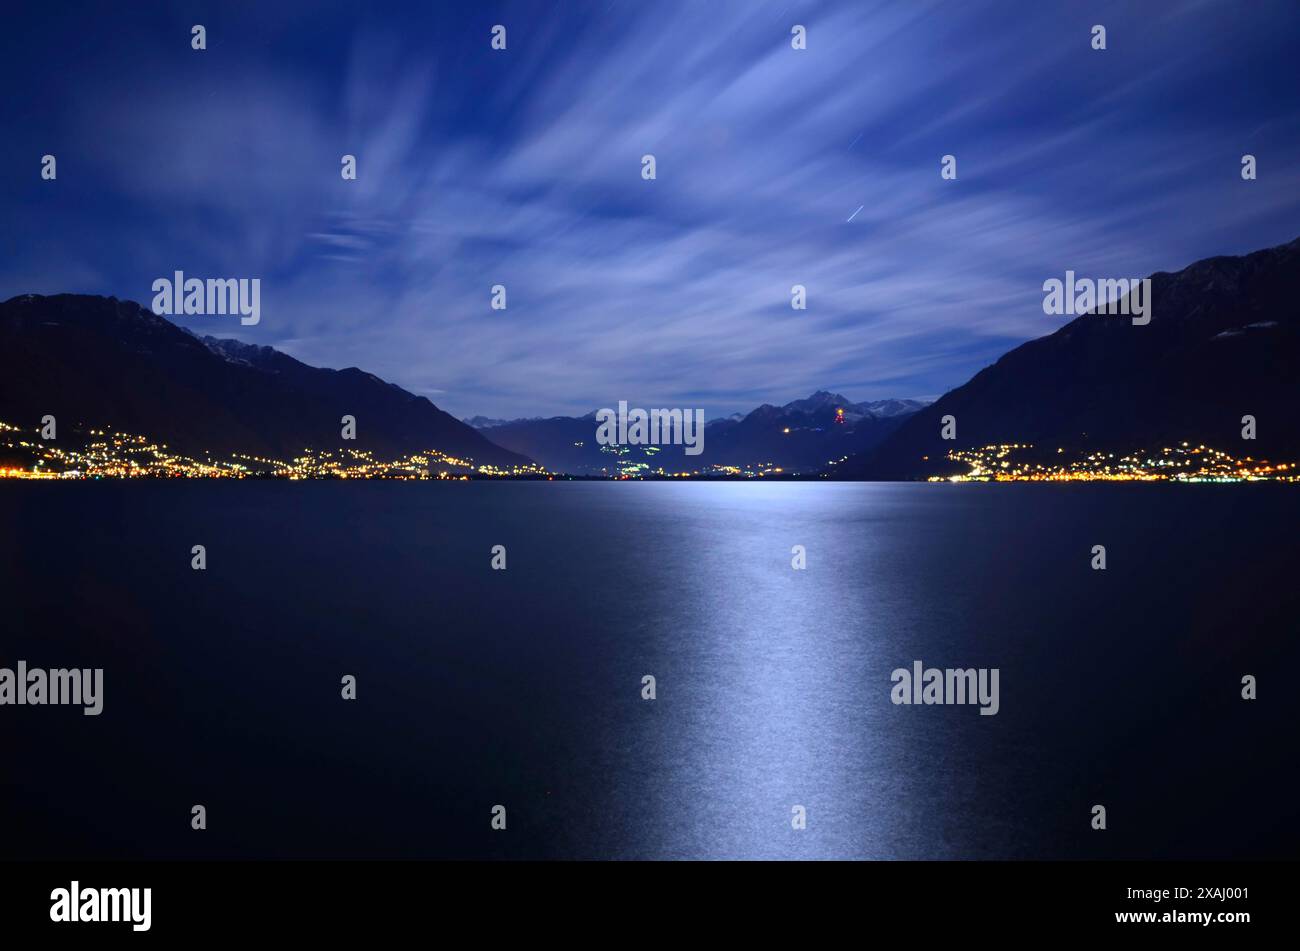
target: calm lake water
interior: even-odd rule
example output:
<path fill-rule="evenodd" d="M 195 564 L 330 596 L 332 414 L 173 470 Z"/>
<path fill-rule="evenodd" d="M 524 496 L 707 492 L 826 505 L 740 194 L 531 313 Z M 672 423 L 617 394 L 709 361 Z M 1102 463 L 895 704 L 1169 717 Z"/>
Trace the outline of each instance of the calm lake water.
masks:
<path fill-rule="evenodd" d="M 0 707 L 0 857 L 1152 858 L 1295 857 L 1300 851 L 1296 731 L 1300 710 L 1299 490 L 1282 486 L 967 486 L 894 484 L 326 483 L 36 484 L 0 485 L 1 667 L 104 667 L 104 713 L 92 718 L 70 707 Z M 976 706 L 894 706 L 890 672 L 918 660 L 935 667 L 999 668 L 1000 713 L 981 717 Z M 190 830 L 192 804 L 207 806 L 208 830 Z M 1258 677 L 1259 700 L 1240 699 L 1242 675 Z M 1107 806 L 1107 831 L 1089 828 L 1093 804 Z M 507 571 L 490 570 L 491 547 L 507 546 Z M 190 569 L 192 545 L 206 545 L 208 570 Z M 1089 568 L 1094 544 L 1107 546 L 1108 570 Z M 507 831 L 489 828 L 493 805 L 507 806 Z M 342 675 L 357 677 L 357 700 L 340 699 Z M 807 549 L 807 570 L 791 570 L 792 545 Z M 807 829 L 791 829 L 792 805 L 806 807 Z M 657 700 L 640 698 L 645 674 L 657 678 Z"/>

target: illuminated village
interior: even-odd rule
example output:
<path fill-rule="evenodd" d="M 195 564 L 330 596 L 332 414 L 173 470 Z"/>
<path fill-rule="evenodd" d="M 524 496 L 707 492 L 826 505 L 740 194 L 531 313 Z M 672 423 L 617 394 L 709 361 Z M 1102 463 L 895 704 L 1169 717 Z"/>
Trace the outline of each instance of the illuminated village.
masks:
<path fill-rule="evenodd" d="M 558 476 L 537 465 L 504 469 L 432 450 L 389 461 L 377 459 L 368 450 L 306 450 L 289 461 L 241 454 L 195 458 L 139 435 L 96 430 L 75 433 L 72 440 L 41 440 L 38 428 L 25 429 L 0 421 L 0 478 L 38 479 L 223 478 L 462 480 L 485 478 L 544 479 Z M 949 452 L 946 459 L 969 467 L 965 474 L 929 477 L 930 482 L 1178 481 L 1187 482 L 1300 481 L 1300 464 L 1273 463 L 1248 457 L 1238 459 L 1221 450 L 1186 443 L 1153 451 L 1122 454 L 1100 452 L 1068 453 L 1063 448 L 1046 457 L 1029 444 L 1005 444 Z M 645 479 L 733 479 L 800 478 L 769 462 L 741 466 L 707 465 L 688 472 L 673 472 L 654 465 L 655 447 L 608 446 L 601 449 L 612 457 L 604 478 L 622 480 Z M 801 477 L 831 477 L 843 459 L 828 461 L 826 472 Z"/>
<path fill-rule="evenodd" d="M 1300 481 L 1300 464 L 1276 464 L 1250 457 L 1237 458 L 1221 450 L 1182 442 L 1178 446 L 1121 454 L 1097 451 L 1074 453 L 1058 448 L 1053 459 L 1038 452 L 1030 444 L 1003 444 L 968 450 L 952 450 L 947 455 L 947 459 L 969 466 L 967 474 L 944 477 L 932 476 L 928 481 L 973 482 L 1173 481 L 1186 482 Z"/>
<path fill-rule="evenodd" d="M 0 463 L 0 478 L 53 479 L 151 478 L 278 478 L 293 479 L 464 479 L 484 477 L 547 477 L 545 470 L 535 465 L 506 470 L 432 451 L 392 461 L 377 460 L 368 450 L 304 450 L 302 455 L 287 461 L 248 455 L 194 458 L 138 435 L 94 430 L 74 434 L 77 445 L 67 445 L 67 441 L 41 440 L 38 429 L 25 430 L 0 421 L 0 454 L 24 460 L 22 466 Z"/>

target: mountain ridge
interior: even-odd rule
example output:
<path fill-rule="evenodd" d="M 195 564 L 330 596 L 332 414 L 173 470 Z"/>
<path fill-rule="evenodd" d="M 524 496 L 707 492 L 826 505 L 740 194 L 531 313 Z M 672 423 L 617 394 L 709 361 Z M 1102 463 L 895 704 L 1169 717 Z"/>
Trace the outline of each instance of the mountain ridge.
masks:
<path fill-rule="evenodd" d="M 195 454 L 211 451 L 291 458 L 309 447 L 368 450 L 380 458 L 397 458 L 432 450 L 498 467 L 525 466 L 529 460 L 494 444 L 429 401 L 355 367 L 339 369 L 312 367 L 276 349 L 202 335 L 164 319 L 133 301 L 92 295 L 26 295 L 0 302 L 0 418 L 37 420 L 48 413 L 64 424 L 105 427 L 142 434 Z M 341 439 L 341 419 L 346 414 L 357 420 L 356 440 Z"/>
<path fill-rule="evenodd" d="M 706 423 L 703 456 L 685 456 L 682 446 L 614 447 L 596 445 L 594 411 L 581 417 L 458 420 L 428 401 L 355 366 L 335 369 L 308 366 L 276 348 L 202 334 L 156 315 L 135 302 L 91 295 L 20 295 L 0 303 L 0 421 L 33 423 L 49 413 L 61 422 L 143 434 L 199 455 L 212 450 L 289 459 L 306 448 L 369 450 L 382 459 L 433 451 L 505 469 L 539 462 L 550 470 L 585 476 L 677 472 L 817 473 L 856 479 L 916 479 L 962 472 L 948 452 L 1016 443 L 1045 451 L 1149 450 L 1185 442 L 1275 461 L 1300 461 L 1300 306 L 1300 243 L 1299 239 L 1241 256 L 1219 255 L 1151 275 L 1151 321 L 1145 325 L 1094 310 L 1014 348 L 935 401 L 892 399 L 857 402 L 825 389 L 781 405 L 768 404 Z M 342 415 L 357 417 L 357 440 L 341 441 Z M 1257 421 L 1257 439 L 1242 439 L 1243 418 Z M 956 439 L 942 439 L 941 422 L 955 420 Z"/>
<path fill-rule="evenodd" d="M 1187 441 L 1269 457 L 1300 459 L 1300 421 L 1294 413 L 1300 394 L 1300 239 L 1240 256 L 1219 255 L 1197 261 L 1178 271 L 1151 274 L 1151 323 L 1135 327 L 1127 317 L 1089 312 L 1049 333 L 1019 345 L 911 417 L 878 446 L 836 468 L 834 475 L 845 478 L 906 479 L 952 474 L 962 468 L 946 461 L 947 451 L 1008 443 L 1031 444 L 1049 449 L 1149 449 Z M 1250 414 L 1260 421 L 1256 440 L 1241 439 L 1242 417 Z M 956 440 L 941 439 L 941 420 L 948 415 L 956 419 Z"/>
<path fill-rule="evenodd" d="M 603 448 L 596 443 L 595 410 L 581 417 L 560 416 L 504 421 L 494 420 L 482 430 L 492 441 L 533 458 L 551 470 L 587 475 L 607 475 L 663 469 L 670 472 L 698 472 L 736 469 L 751 472 L 815 472 L 832 461 L 874 445 L 909 415 L 925 405 L 925 401 L 892 399 L 858 403 L 821 389 L 809 396 L 780 406 L 764 403 L 750 411 L 707 421 L 701 455 L 687 457 L 679 446 Z"/>

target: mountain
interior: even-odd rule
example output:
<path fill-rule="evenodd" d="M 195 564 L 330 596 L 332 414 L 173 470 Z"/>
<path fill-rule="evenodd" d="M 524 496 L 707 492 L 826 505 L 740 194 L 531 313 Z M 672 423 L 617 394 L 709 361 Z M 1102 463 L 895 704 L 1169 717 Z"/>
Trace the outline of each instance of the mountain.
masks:
<path fill-rule="evenodd" d="M 530 460 L 494 444 L 429 401 L 354 367 L 338 370 L 311 367 L 271 348 L 197 336 L 133 302 L 86 295 L 24 296 L 0 303 L 0 421 L 35 426 L 44 414 L 54 414 L 61 427 L 93 426 L 144 435 L 191 454 L 236 452 L 290 459 L 306 448 L 349 448 L 371 451 L 382 460 L 430 450 L 503 468 L 526 464 Z M 357 440 L 341 441 L 341 416 L 355 416 Z"/>
<path fill-rule="evenodd" d="M 887 399 L 866 403 L 857 404 L 857 408 L 861 411 L 882 418 L 890 418 L 909 415 L 919 411 L 928 405 L 932 400 L 900 399 Z"/>
<path fill-rule="evenodd" d="M 1300 240 L 1240 257 L 1212 257 L 1175 272 L 1151 275 L 1151 320 L 1144 327 L 1132 324 L 1130 317 L 1092 313 L 1080 316 L 1051 334 L 1019 346 L 928 407 L 912 415 L 878 447 L 834 469 L 839 477 L 897 479 L 963 471 L 945 460 L 948 450 L 1008 443 L 1031 444 L 1042 452 L 1152 449 L 1187 442 L 1274 461 L 1300 461 L 1300 267 Z M 1257 440 L 1242 440 L 1242 417 L 1250 414 L 1257 420 Z M 956 417 L 956 440 L 940 439 L 943 416 Z"/>
<path fill-rule="evenodd" d="M 597 425 L 594 411 L 583 417 L 554 417 L 504 421 L 481 430 L 484 436 L 498 445 L 534 460 L 550 471 L 578 475 L 615 475 L 619 470 L 615 463 L 618 455 L 612 448 L 599 446 L 595 440 Z M 639 447 L 624 447 L 623 456 L 629 457 L 635 452 L 637 458 L 645 458 Z"/>
<path fill-rule="evenodd" d="M 923 408 L 928 403 L 912 399 L 890 399 L 854 404 L 841 395 L 818 390 L 808 398 L 791 402 L 781 408 L 787 412 L 812 414 L 829 409 L 833 411 L 844 407 L 846 416 L 858 417 L 889 418 L 911 414 Z"/>
<path fill-rule="evenodd" d="M 601 447 L 595 440 L 597 425 L 594 411 L 585 416 L 496 422 L 482 431 L 501 446 L 531 457 L 552 471 L 592 475 L 609 475 L 662 468 L 670 472 L 706 471 L 718 467 L 757 471 L 811 472 L 824 468 L 828 463 L 871 448 L 891 433 L 906 417 L 926 404 L 911 400 L 886 400 L 860 404 L 824 390 L 782 406 L 763 405 L 747 414 L 738 413 L 706 423 L 702 454 L 688 457 L 680 446 L 642 447 Z"/>
<path fill-rule="evenodd" d="M 477 430 L 489 429 L 515 422 L 526 422 L 539 420 L 541 417 L 535 417 L 522 420 L 510 420 L 491 418 L 480 415 L 477 415 L 472 417 L 462 418 L 462 422 Z"/>
<path fill-rule="evenodd" d="M 874 447 L 894 431 L 905 418 L 925 405 L 917 400 L 884 400 L 871 403 L 855 403 L 838 394 L 819 391 L 808 397 L 779 406 L 763 404 L 740 419 L 724 420 L 706 428 L 704 459 L 713 464 L 744 467 L 767 461 L 787 472 L 817 471 L 830 463 Z"/>

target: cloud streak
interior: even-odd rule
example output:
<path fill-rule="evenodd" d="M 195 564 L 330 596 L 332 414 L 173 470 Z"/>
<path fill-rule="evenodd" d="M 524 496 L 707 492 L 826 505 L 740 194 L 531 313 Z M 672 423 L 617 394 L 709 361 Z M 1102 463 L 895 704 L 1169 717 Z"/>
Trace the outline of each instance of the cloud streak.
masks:
<path fill-rule="evenodd" d="M 6 227 L 34 237 L 0 264 L 0 286 L 9 294 L 66 288 L 145 300 L 152 277 L 172 271 L 263 278 L 263 323 L 239 335 L 321 365 L 358 365 L 463 415 L 577 414 L 624 398 L 642 405 L 704 405 L 710 417 L 831 387 L 858 399 L 935 394 L 961 382 L 1013 344 L 1056 327 L 1041 311 L 1041 280 L 1065 270 L 1134 276 L 1295 238 L 1297 129 L 1294 85 L 1275 82 L 1289 54 L 1276 37 L 1298 19 L 1293 7 L 1168 6 L 1159 17 L 1117 3 L 1080 14 L 1032 7 L 1011 17 L 1003 4 L 614 4 L 606 14 L 583 6 L 466 8 L 422 29 L 391 10 L 305 25 L 283 11 L 231 13 L 208 55 L 171 49 L 154 21 L 132 22 L 105 39 L 119 58 L 154 54 L 158 61 L 103 79 L 95 60 L 76 65 L 45 98 L 48 120 L 5 114 L 4 173 L 18 175 L 55 138 L 62 153 L 57 192 L 36 182 L 4 210 Z M 1242 184 L 1236 170 L 1242 151 L 1261 155 L 1261 181 Z M 508 24 L 510 49 L 493 54 L 486 39 L 492 22 Z M 1111 49 L 1088 49 L 1092 21 L 1107 23 Z M 808 50 L 790 49 L 791 24 L 808 25 Z M 358 181 L 339 179 L 341 155 L 357 155 Z M 941 155 L 957 155 L 958 181 L 939 179 Z M 791 284 L 808 287 L 808 310 L 790 310 Z M 491 285 L 507 285 L 508 310 L 489 309 Z M 657 156 L 658 180 L 640 179 L 644 153 Z"/>

